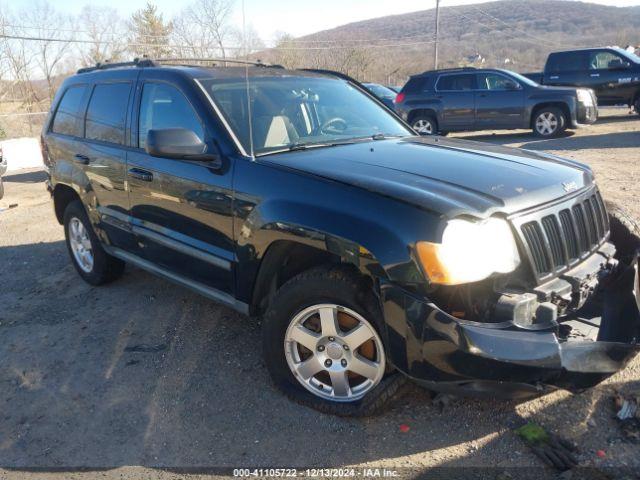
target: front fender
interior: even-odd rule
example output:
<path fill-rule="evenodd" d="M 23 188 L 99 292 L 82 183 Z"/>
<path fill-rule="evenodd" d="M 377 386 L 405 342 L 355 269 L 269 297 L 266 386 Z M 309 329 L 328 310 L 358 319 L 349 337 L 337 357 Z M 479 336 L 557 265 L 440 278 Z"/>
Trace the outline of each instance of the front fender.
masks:
<path fill-rule="evenodd" d="M 256 162 L 239 162 L 236 171 L 237 185 L 234 212 L 234 231 L 237 248 L 237 284 L 242 297 L 251 298 L 251 291 L 260 263 L 268 249 L 274 242 L 285 240 L 302 243 L 339 256 L 343 261 L 351 263 L 375 277 L 382 277 L 401 284 L 423 284 L 424 278 L 413 255 L 413 246 L 417 240 L 432 240 L 437 238 L 442 221 L 437 214 L 360 188 Z"/>

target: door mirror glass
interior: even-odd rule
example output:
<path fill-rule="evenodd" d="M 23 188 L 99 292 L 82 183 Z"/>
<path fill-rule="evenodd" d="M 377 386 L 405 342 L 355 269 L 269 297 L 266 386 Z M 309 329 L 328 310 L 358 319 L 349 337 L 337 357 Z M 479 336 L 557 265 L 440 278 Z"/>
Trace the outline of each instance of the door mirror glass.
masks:
<path fill-rule="evenodd" d="M 165 129 L 152 129 L 147 132 L 145 150 L 149 155 L 163 158 L 189 160 L 212 161 L 219 162 L 219 156 L 215 153 L 208 152 L 207 146 L 194 131 L 183 128 L 167 128 Z"/>

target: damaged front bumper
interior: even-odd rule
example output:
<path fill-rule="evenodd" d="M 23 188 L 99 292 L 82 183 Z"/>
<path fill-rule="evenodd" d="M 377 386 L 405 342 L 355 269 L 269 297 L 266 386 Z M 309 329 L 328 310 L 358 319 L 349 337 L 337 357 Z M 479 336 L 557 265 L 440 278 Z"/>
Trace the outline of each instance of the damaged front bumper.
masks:
<path fill-rule="evenodd" d="M 620 370 L 640 351 L 638 340 L 640 325 L 637 260 L 622 269 L 602 292 L 597 315 L 570 320 L 584 326 L 585 334 L 574 338 L 563 335 L 563 330 L 571 330 L 561 321 L 542 328 L 526 328 L 510 322 L 494 323 L 482 323 L 463 320 L 450 315 L 425 298 L 420 298 L 395 285 L 383 285 L 381 290 L 385 317 L 388 355 L 394 366 L 418 383 L 430 389 L 447 392 L 475 395 L 487 394 L 509 398 L 524 398 L 540 394 L 551 389 L 560 388 L 577 391 L 593 386 Z"/>

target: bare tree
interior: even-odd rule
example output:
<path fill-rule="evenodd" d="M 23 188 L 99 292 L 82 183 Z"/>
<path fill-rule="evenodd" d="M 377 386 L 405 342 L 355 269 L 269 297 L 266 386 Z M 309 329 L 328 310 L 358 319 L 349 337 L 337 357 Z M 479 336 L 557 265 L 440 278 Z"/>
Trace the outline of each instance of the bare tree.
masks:
<path fill-rule="evenodd" d="M 227 58 L 227 42 L 238 36 L 231 25 L 231 20 L 234 4 L 233 0 L 194 0 L 196 1 L 183 10 L 174 20 L 174 33 L 175 43 L 186 46 L 188 51 L 180 53 L 196 57 L 212 57 L 219 56 L 223 58 Z"/>
<path fill-rule="evenodd" d="M 171 54 L 171 48 L 169 47 L 170 37 L 173 27 L 172 22 L 165 22 L 162 14 L 158 12 L 157 6 L 148 2 L 144 8 L 137 11 L 132 15 L 129 25 L 129 45 L 134 53 L 139 56 L 148 56 L 156 58 L 161 57 L 165 57 Z"/>
<path fill-rule="evenodd" d="M 79 50 L 85 64 L 91 64 L 108 61 L 117 61 L 122 58 L 127 46 L 125 31 L 126 25 L 115 9 L 110 7 L 104 7 L 89 5 L 85 5 L 79 16 L 79 28 L 92 43 L 88 45 L 82 44 Z"/>
<path fill-rule="evenodd" d="M 54 77 L 58 73 L 58 67 L 70 49 L 74 22 L 70 17 L 60 13 L 45 0 L 37 0 L 34 4 L 19 14 L 23 23 L 28 24 L 30 35 L 40 39 L 31 42 L 30 48 L 33 52 L 33 56 L 36 69 L 46 80 L 49 100 L 52 100 L 55 93 Z M 52 32 L 52 24 L 57 32 L 54 39 Z"/>

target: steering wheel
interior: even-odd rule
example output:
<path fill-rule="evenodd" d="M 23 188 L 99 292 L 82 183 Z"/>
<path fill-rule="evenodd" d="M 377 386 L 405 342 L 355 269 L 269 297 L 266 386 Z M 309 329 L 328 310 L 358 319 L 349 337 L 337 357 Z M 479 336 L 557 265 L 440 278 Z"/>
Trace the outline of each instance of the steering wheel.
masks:
<path fill-rule="evenodd" d="M 348 127 L 347 121 L 342 118 L 338 117 L 333 117 L 323 123 L 320 127 L 320 131 L 324 133 L 332 133 L 339 134 L 343 133 Z"/>

